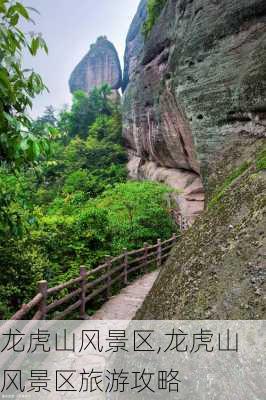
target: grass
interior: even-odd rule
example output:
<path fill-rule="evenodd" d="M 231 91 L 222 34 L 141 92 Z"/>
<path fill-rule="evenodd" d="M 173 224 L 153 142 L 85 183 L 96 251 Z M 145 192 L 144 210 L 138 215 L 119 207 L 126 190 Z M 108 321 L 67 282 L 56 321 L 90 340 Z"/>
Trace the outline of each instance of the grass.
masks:
<path fill-rule="evenodd" d="M 209 209 L 213 208 L 221 199 L 224 195 L 227 190 L 236 179 L 240 176 L 250 167 L 251 163 L 250 161 L 246 161 L 238 168 L 233 171 L 225 180 L 222 185 L 213 197 L 208 206 Z"/>
<path fill-rule="evenodd" d="M 257 171 L 266 170 L 266 149 L 265 147 L 261 153 L 260 152 L 256 160 L 256 167 Z"/>

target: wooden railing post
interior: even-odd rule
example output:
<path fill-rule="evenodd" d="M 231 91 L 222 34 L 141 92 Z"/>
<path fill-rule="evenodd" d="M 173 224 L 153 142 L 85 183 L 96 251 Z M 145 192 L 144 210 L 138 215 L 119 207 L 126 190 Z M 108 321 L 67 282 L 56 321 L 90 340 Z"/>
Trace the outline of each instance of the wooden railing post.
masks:
<path fill-rule="evenodd" d="M 124 250 L 124 284 L 127 285 L 128 283 L 128 252 L 126 248 Z"/>
<path fill-rule="evenodd" d="M 111 297 L 112 293 L 112 286 L 111 288 L 112 282 L 111 272 L 112 266 L 112 257 L 110 256 L 106 256 L 107 268 L 107 274 L 108 272 L 107 281 L 107 298 L 109 299 Z"/>
<path fill-rule="evenodd" d="M 38 287 L 39 293 L 41 293 L 43 297 L 39 304 L 39 310 L 41 314 L 41 319 L 46 319 L 47 309 L 47 296 L 48 282 L 45 280 L 43 280 L 38 282 Z"/>
<path fill-rule="evenodd" d="M 106 256 L 106 260 L 104 264 L 99 266 L 87 274 L 86 267 L 80 267 L 80 276 L 70 281 L 52 288 L 48 288 L 48 282 L 45 280 L 38 282 L 38 294 L 28 303 L 24 305 L 13 315 L 12 320 L 20 320 L 35 307 L 39 308 L 32 318 L 35 320 L 40 319 L 46 319 L 48 314 L 56 308 L 70 301 L 71 299 L 79 297 L 79 300 L 69 306 L 65 311 L 59 312 L 55 319 L 60 319 L 77 309 L 80 308 L 80 319 L 86 318 L 86 294 L 87 278 L 89 274 L 93 278 L 94 271 L 98 273 L 94 283 L 93 279 L 88 286 L 93 287 L 101 283 L 100 287 L 96 289 L 88 299 L 92 299 L 97 295 L 106 291 L 107 297 L 110 298 L 112 294 L 112 284 L 119 279 L 121 283 L 124 278 L 124 284 L 128 285 L 128 277 L 130 272 L 138 271 L 141 267 L 145 270 L 149 263 L 157 263 L 157 267 L 162 266 L 162 261 L 167 257 L 178 238 L 177 234 L 174 232 L 171 238 L 163 242 L 159 238 L 156 245 L 149 246 L 148 243 L 144 243 L 144 247 L 136 250 L 129 251 L 125 248 L 123 253 L 114 259 L 110 256 Z M 52 303 L 48 304 L 47 297 L 60 292 L 66 288 L 74 286 L 80 285 L 77 289 Z M 112 277 L 112 271 L 114 275 L 118 271 L 121 273 L 113 281 Z M 121 262 L 117 267 L 116 263 L 118 260 Z M 137 263 L 137 265 L 130 268 L 133 263 Z M 101 272 L 98 277 L 99 270 Z M 116 268 L 112 269 L 113 265 Z"/>
<path fill-rule="evenodd" d="M 183 229 L 182 224 L 182 216 L 183 215 L 179 214 L 178 221 L 180 229 L 181 233 Z"/>
<path fill-rule="evenodd" d="M 148 244 L 146 241 L 144 244 L 144 264 L 145 268 L 147 266 L 148 258 Z"/>
<path fill-rule="evenodd" d="M 80 319 L 85 319 L 86 317 L 86 276 L 87 272 L 86 267 L 82 266 L 80 268 L 80 276 L 82 279 L 80 283 L 81 290 L 80 297 L 81 304 L 80 305 Z"/>
<path fill-rule="evenodd" d="M 162 259 L 161 260 L 162 254 L 162 252 L 161 239 L 158 239 L 157 242 L 157 266 L 158 268 L 161 267 Z"/>

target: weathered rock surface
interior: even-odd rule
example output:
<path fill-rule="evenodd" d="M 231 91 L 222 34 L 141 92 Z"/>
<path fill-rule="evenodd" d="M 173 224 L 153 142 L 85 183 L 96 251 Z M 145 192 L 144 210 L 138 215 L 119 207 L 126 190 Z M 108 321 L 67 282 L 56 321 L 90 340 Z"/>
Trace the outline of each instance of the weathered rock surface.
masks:
<path fill-rule="evenodd" d="M 189 230 L 181 238 L 167 262 L 162 268 L 159 276 L 141 308 L 137 314 L 135 319 L 174 319 L 178 320 L 195 319 L 265 319 L 266 311 L 265 303 L 266 293 L 266 239 L 265 235 L 266 217 L 266 139 L 257 139 L 239 135 L 215 161 L 213 165 L 209 165 L 209 173 L 214 168 L 209 179 L 209 189 L 207 193 L 209 198 L 208 208 Z"/>
<path fill-rule="evenodd" d="M 126 40 L 126 48 L 124 58 L 124 63 L 123 86 L 122 84 L 123 91 L 127 88 L 128 83 L 132 76 L 137 65 L 138 59 L 139 54 L 143 48 L 144 43 L 144 39 L 142 33 L 142 26 L 146 19 L 147 13 L 147 0 L 141 0 L 136 14 L 130 26 L 128 34 Z"/>
<path fill-rule="evenodd" d="M 265 131 L 266 115 L 266 2 L 262 0 L 221 1 L 213 0 L 169 0 L 138 57 L 138 62 L 133 58 L 134 67 L 125 92 L 123 105 L 124 119 L 124 135 L 130 158 L 129 172 L 132 177 L 140 179 L 150 178 L 150 163 L 152 163 L 152 176 L 157 180 L 169 182 L 169 174 L 175 186 L 184 191 L 184 180 L 188 177 L 185 188 L 190 186 L 191 180 L 196 182 L 198 198 L 193 199 L 192 218 L 203 209 L 203 186 L 198 185 L 201 176 L 205 179 L 208 174 L 209 158 L 220 150 L 224 143 L 230 142 L 232 136 L 237 133 L 249 133 L 255 136 L 263 136 Z M 185 215 L 191 207 L 191 191 L 176 198 L 181 206 L 181 212 Z"/>
<path fill-rule="evenodd" d="M 78 90 L 82 90 L 88 93 L 95 87 L 98 87 L 105 83 L 109 84 L 113 90 L 117 90 L 121 87 L 122 81 L 122 74 L 120 62 L 117 52 L 113 44 L 104 36 L 98 38 L 95 44 L 92 44 L 90 50 L 87 54 L 77 66 L 72 73 L 69 82 L 70 91 L 73 93 Z"/>

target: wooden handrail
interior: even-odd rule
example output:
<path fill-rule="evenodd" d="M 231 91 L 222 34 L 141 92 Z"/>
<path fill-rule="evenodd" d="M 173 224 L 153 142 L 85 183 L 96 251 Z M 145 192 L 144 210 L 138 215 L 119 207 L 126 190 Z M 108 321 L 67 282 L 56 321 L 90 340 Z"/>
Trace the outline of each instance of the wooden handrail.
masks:
<path fill-rule="evenodd" d="M 38 293 L 29 303 L 25 304 L 22 305 L 21 309 L 16 312 L 12 317 L 11 320 L 21 320 L 28 312 L 42 301 L 43 297 L 44 296 L 40 293 Z"/>
<path fill-rule="evenodd" d="M 113 258 L 107 256 L 106 262 L 91 270 L 87 271 L 83 265 L 80 269 L 80 276 L 74 279 L 51 288 L 48 288 L 48 281 L 39 281 L 39 293 L 28 303 L 23 305 L 13 316 L 10 320 L 18 320 L 22 319 L 37 306 L 38 308 L 30 319 L 34 320 L 45 319 L 51 311 L 58 310 L 54 317 L 55 320 L 62 319 L 80 307 L 79 315 L 81 319 L 86 318 L 86 305 L 88 301 L 92 300 L 99 294 L 105 292 L 108 299 L 112 294 L 112 288 L 115 283 L 119 283 L 123 285 L 127 285 L 129 275 L 143 269 L 144 272 L 149 265 L 155 263 L 159 268 L 165 259 L 169 256 L 170 251 L 178 239 L 175 233 L 171 238 L 165 241 L 157 240 L 157 244 L 151 245 L 145 243 L 143 248 L 130 251 L 124 248 L 124 253 Z M 63 305 L 70 302 L 73 299 L 75 299 L 73 304 L 68 305 L 66 309 L 62 309 Z M 48 299 L 52 296 L 55 297 L 52 302 L 48 303 Z M 63 290 L 63 297 L 58 297 Z"/>
<path fill-rule="evenodd" d="M 74 291 L 60 299 L 55 301 L 47 306 L 47 312 L 48 312 L 56 308 L 65 303 L 69 300 L 81 293 L 81 288 L 79 288 Z"/>
<path fill-rule="evenodd" d="M 174 234 L 171 238 L 162 242 L 162 245 L 165 245 L 176 240 L 176 235 Z"/>
<path fill-rule="evenodd" d="M 142 252 L 144 252 L 144 247 L 136 250 L 133 250 L 128 252 L 128 255 L 132 256 L 133 255 L 138 254 Z"/>
<path fill-rule="evenodd" d="M 82 278 L 81 277 L 77 277 L 79 278 L 76 278 L 67 282 L 56 286 L 48 289 L 47 292 L 48 295 L 51 295 L 59 292 L 63 290 L 81 282 Z"/>

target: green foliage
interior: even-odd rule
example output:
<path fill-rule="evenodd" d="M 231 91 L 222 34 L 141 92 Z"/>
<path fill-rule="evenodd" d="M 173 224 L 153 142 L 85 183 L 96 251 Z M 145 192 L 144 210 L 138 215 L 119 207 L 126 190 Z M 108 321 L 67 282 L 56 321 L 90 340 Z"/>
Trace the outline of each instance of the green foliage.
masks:
<path fill-rule="evenodd" d="M 31 55 L 35 56 L 40 48 L 48 52 L 46 44 L 40 35 L 36 35 L 32 34 L 30 38 L 19 29 L 21 19 L 30 21 L 29 11 L 20 2 L 16 2 L 9 0 L 1 0 L 0 3 L 0 160 L 15 164 L 16 166 L 20 166 L 26 162 L 34 162 L 40 159 L 41 155 L 48 155 L 50 150 L 49 143 L 49 138 L 55 132 L 51 131 L 48 136 L 40 135 L 32 132 L 32 122 L 27 113 L 27 108 L 32 106 L 32 100 L 35 96 L 43 91 L 45 87 L 40 75 L 31 70 L 23 69 L 21 60 L 23 52 L 28 51 Z"/>
<path fill-rule="evenodd" d="M 122 139 L 121 130 L 122 125 L 121 114 L 118 110 L 114 110 L 112 116 L 108 116 L 104 114 L 99 115 L 89 129 L 89 136 L 93 137 L 100 141 L 104 139 L 116 143 L 121 143 Z"/>
<path fill-rule="evenodd" d="M 88 131 L 90 127 L 95 121 L 99 116 L 111 115 L 113 111 L 113 106 L 111 101 L 109 97 L 111 93 L 111 89 L 108 85 L 104 85 L 99 88 L 94 88 L 89 95 L 81 91 L 78 91 L 74 94 L 72 107 L 70 112 L 65 112 L 65 118 L 68 120 L 66 124 L 69 137 L 74 137 L 78 135 L 83 138 L 86 138 L 88 135 Z"/>
<path fill-rule="evenodd" d="M 39 135 L 37 134 L 43 135 L 48 133 L 50 127 L 56 128 L 57 124 L 56 111 L 53 107 L 54 106 L 47 106 L 42 116 L 37 119 L 37 120 L 33 122 L 32 127 L 32 131 L 37 133 L 35 134 Z"/>
<path fill-rule="evenodd" d="M 48 107 L 43 115 L 33 124 L 33 129 L 45 136 L 50 127 L 63 133 L 52 143 L 49 161 L 43 161 L 38 174 L 31 169 L 22 169 L 14 175 L 7 167 L 0 167 L 0 248 L 1 254 L 0 269 L 5 271 L 0 287 L 0 318 L 6 318 L 16 311 L 22 303 L 34 296 L 38 280 L 45 279 L 49 281 L 49 285 L 55 285 L 77 276 L 81 265 L 93 268 L 103 261 L 106 254 L 115 255 L 120 254 L 125 247 L 131 249 L 142 247 L 144 241 L 154 243 L 158 237 L 165 239 L 171 235 L 175 228 L 168 211 L 166 197 L 169 191 L 167 187 L 158 184 L 146 182 L 126 182 L 127 175 L 125 165 L 127 160 L 126 153 L 122 145 L 122 125 L 120 107 L 109 99 L 109 87 L 105 86 L 94 90 L 90 95 L 79 92 L 74 95 L 73 104 L 70 111 L 65 107 L 57 116 L 53 108 Z"/>
<path fill-rule="evenodd" d="M 99 198 L 95 202 L 96 207 L 108 210 L 108 216 L 110 227 L 112 234 L 112 245 L 114 253 L 120 253 L 123 248 L 133 249 L 134 248 L 142 247 L 144 242 L 154 243 L 159 237 L 163 239 L 169 238 L 176 228 L 171 218 L 167 208 L 167 198 L 171 190 L 166 186 L 152 182 L 127 182 L 118 185 L 107 191 Z"/>
<path fill-rule="evenodd" d="M 108 249 L 111 238 L 105 211 L 94 208 L 75 206 L 68 210 L 64 201 L 58 209 L 56 214 L 45 216 L 39 216 L 40 225 L 38 230 L 33 233 L 34 242 L 43 249 L 49 260 L 44 274 L 44 278 L 49 280 L 50 284 L 56 284 L 65 281 L 78 275 L 80 265 L 94 266 L 104 257 L 104 250 Z M 69 215 L 63 215 L 66 211 Z"/>
<path fill-rule="evenodd" d="M 168 0 L 148 0 L 147 7 L 147 16 L 146 20 L 143 25 L 143 33 L 146 40 L 148 37 L 156 21 L 160 15 L 167 1 Z"/>
<path fill-rule="evenodd" d="M 225 193 L 234 181 L 239 177 L 250 167 L 251 163 L 252 162 L 246 161 L 238 168 L 233 171 L 225 180 L 219 190 L 213 197 L 210 202 L 208 206 L 209 209 L 213 207 L 221 200 Z"/>
<path fill-rule="evenodd" d="M 39 227 L 33 233 L 33 243 L 42 249 L 42 253 L 47 255 L 49 260 L 44 276 L 52 285 L 77 276 L 80 264 L 94 267 L 101 262 L 106 254 L 117 255 L 125 248 L 131 249 L 141 247 L 144 241 L 154 243 L 159 236 L 163 239 L 170 237 L 175 227 L 168 211 L 166 197 L 170 189 L 156 183 L 144 182 L 129 182 L 120 184 L 106 191 L 100 196 L 93 200 L 88 200 L 82 191 L 83 187 L 77 187 L 78 190 L 64 197 L 57 197 L 50 206 L 48 213 L 44 213 L 40 210 L 39 216 Z M 77 182 L 77 176 L 81 177 L 81 185 L 86 184 L 87 176 L 81 171 L 77 171 L 77 175 L 72 174 L 68 180 L 68 190 L 71 191 Z"/>
<path fill-rule="evenodd" d="M 125 181 L 126 177 L 126 173 L 125 164 L 127 159 L 125 151 L 121 144 L 122 140 L 122 128 L 121 113 L 118 106 L 108 99 L 105 107 L 99 106 L 91 118 L 89 126 L 84 127 L 85 136 L 76 135 L 72 138 L 69 116 L 71 114 L 72 120 L 78 120 L 79 108 L 74 112 L 73 106 L 70 113 L 66 110 L 59 114 L 57 122 L 57 128 L 63 125 L 68 136 L 54 146 L 54 154 L 53 158 L 46 166 L 44 173 L 44 179 L 46 187 L 49 186 L 49 192 L 53 193 L 53 197 L 71 195 L 78 191 L 80 195 L 87 199 L 97 196 L 110 186 L 116 183 Z M 78 96 L 89 99 L 97 97 L 101 92 L 101 98 L 108 88 L 105 85 L 88 96 L 79 92 Z M 37 193 L 41 196 L 40 201 L 42 201 L 46 195 L 42 186 Z M 47 200 L 51 202 L 52 198 L 48 196 Z M 76 102 L 76 93 L 73 102 Z M 107 107 L 109 111 L 107 115 Z"/>
<path fill-rule="evenodd" d="M 33 212 L 32 198 L 33 178 L 30 174 L 26 175 L 22 173 L 15 175 L 9 171 L 7 167 L 0 167 L 0 271 L 1 275 L 0 290 L 0 319 L 9 317 L 11 313 L 20 307 L 22 302 L 30 299 L 36 292 L 36 282 L 42 278 L 42 270 L 44 270 L 47 264 L 45 257 L 43 256 L 40 248 L 34 244 L 30 232 L 36 225 L 37 220 Z"/>
<path fill-rule="evenodd" d="M 68 175 L 66 179 L 65 178 L 65 183 L 63 189 L 63 193 L 70 194 L 74 193 L 78 191 L 82 191 L 85 192 L 90 186 L 90 177 L 88 172 L 89 171 L 80 169 L 80 170 L 75 171 Z"/>
<path fill-rule="evenodd" d="M 23 173 L 17 173 L 15 176 L 7 167 L 2 166 L 0 169 L 0 237 L 9 238 L 19 237 L 23 235 L 27 229 L 29 229 L 36 220 L 32 214 L 33 207 L 32 206 L 32 192 L 28 188 L 34 188 L 33 177 L 32 173 L 25 174 Z"/>
<path fill-rule="evenodd" d="M 25 235 L 25 238 L 0 238 L 0 252 L 1 256 L 0 269 L 1 273 L 0 292 L 0 319 L 5 319 L 9 317 L 23 305 L 21 304 L 30 300 L 36 293 L 36 283 L 43 278 L 43 272 L 47 267 L 47 259 L 42 253 L 42 249 L 34 244 L 30 235 Z"/>
<path fill-rule="evenodd" d="M 257 157 L 256 162 L 256 167 L 257 171 L 266 170 L 266 149 L 263 149 Z"/>
<path fill-rule="evenodd" d="M 85 168 L 89 170 L 104 169 L 114 163 L 117 164 L 125 163 L 126 159 L 125 152 L 121 145 L 107 141 L 100 141 L 94 138 L 90 137 L 86 140 L 78 138 L 73 139 L 65 149 L 63 156 L 65 157 L 66 163 L 66 168 L 69 170 L 80 168 Z"/>

